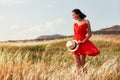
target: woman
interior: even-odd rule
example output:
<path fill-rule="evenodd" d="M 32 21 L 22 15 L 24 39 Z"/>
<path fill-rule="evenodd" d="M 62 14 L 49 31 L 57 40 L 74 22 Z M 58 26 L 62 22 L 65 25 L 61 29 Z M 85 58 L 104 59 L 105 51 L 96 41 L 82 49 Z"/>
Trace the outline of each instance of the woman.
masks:
<path fill-rule="evenodd" d="M 72 52 L 74 56 L 76 64 L 77 70 L 77 72 L 80 68 L 84 67 L 85 63 L 85 61 L 86 55 L 93 56 L 95 56 L 99 54 L 99 51 L 94 44 L 90 41 L 89 40 L 90 36 L 91 38 L 91 33 L 90 22 L 87 20 L 85 20 L 86 15 L 82 13 L 79 9 L 74 9 L 72 12 L 73 19 L 75 19 L 74 28 L 74 34 L 73 39 L 78 41 L 79 47 L 76 51 Z"/>

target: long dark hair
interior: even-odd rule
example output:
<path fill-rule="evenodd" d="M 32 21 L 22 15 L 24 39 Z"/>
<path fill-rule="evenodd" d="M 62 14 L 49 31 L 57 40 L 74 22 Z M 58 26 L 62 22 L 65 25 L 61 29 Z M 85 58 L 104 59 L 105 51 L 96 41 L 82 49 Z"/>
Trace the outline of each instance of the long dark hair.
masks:
<path fill-rule="evenodd" d="M 78 9 L 75 9 L 71 12 L 76 12 L 74 13 L 79 14 L 81 19 L 83 19 L 87 16 Z"/>

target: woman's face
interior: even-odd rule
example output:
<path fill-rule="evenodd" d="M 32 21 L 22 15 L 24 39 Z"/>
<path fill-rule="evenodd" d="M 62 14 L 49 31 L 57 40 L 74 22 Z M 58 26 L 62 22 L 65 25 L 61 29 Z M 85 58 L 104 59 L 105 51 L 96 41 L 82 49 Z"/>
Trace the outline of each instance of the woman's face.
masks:
<path fill-rule="evenodd" d="M 74 12 L 72 12 L 72 15 L 73 19 L 78 20 L 80 18 L 79 15 Z"/>

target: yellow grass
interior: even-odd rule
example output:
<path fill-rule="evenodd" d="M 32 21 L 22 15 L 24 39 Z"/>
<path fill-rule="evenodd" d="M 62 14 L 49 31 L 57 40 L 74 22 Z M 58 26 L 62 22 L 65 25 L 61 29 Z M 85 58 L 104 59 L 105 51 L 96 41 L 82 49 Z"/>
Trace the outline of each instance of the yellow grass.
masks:
<path fill-rule="evenodd" d="M 66 41 L 67 41 L 73 38 L 71 38 L 59 39 L 47 41 L 40 41 L 34 42 L 36 41 L 30 42 L 17 42 L 13 43 L 13 42 L 4 43 L 0 43 L 0 80 L 119 80 L 120 78 L 120 40 L 119 42 L 120 36 L 118 35 L 93 35 L 90 40 L 98 47 L 101 53 L 97 56 L 95 57 L 87 56 L 85 67 L 87 68 L 87 73 L 84 73 L 82 69 L 80 69 L 80 71 L 81 75 L 77 75 L 75 71 L 75 65 L 74 60 L 71 53 L 68 51 L 65 45 Z M 45 50 L 40 48 L 44 48 L 45 46 Z"/>

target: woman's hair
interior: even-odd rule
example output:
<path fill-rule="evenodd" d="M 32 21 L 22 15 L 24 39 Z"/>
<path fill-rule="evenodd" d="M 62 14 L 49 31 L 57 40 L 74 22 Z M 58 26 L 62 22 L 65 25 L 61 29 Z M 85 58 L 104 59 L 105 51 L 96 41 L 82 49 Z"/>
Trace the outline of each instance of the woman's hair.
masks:
<path fill-rule="evenodd" d="M 71 12 L 76 12 L 74 13 L 79 14 L 81 19 L 83 19 L 87 16 L 78 9 L 75 9 Z"/>

